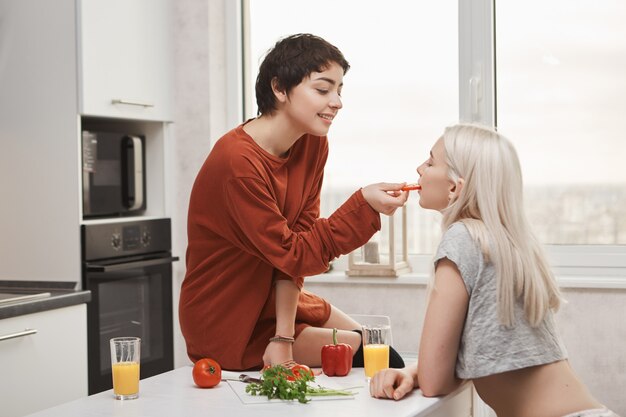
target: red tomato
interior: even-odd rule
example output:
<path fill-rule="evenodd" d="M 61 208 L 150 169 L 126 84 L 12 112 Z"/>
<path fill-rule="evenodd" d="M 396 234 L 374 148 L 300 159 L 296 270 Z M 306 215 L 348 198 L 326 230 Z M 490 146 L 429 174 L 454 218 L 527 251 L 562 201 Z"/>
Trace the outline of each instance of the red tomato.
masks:
<path fill-rule="evenodd" d="M 196 385 L 202 388 L 209 388 L 218 385 L 221 380 L 221 366 L 215 361 L 208 358 L 204 358 L 197 361 L 194 365 L 192 375 L 193 375 L 193 379 Z"/>
<path fill-rule="evenodd" d="M 296 364 L 291 370 L 294 376 L 292 377 L 288 377 L 287 379 L 292 381 L 297 379 L 301 379 L 304 375 L 309 375 L 310 377 L 314 377 L 314 374 L 312 370 L 306 365 L 300 364 Z"/>

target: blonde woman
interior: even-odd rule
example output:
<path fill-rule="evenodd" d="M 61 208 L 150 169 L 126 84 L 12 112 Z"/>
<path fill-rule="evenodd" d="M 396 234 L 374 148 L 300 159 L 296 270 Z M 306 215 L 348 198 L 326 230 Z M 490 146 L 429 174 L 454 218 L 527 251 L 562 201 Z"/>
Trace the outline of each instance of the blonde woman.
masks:
<path fill-rule="evenodd" d="M 420 344 L 418 366 L 380 371 L 371 381 L 370 390 L 373 397 L 399 399 L 418 386 L 426 397 L 449 394 L 464 380 L 472 380 L 481 398 L 502 417 L 616 416 L 592 396 L 570 366 L 565 348 L 555 327 L 553 312 L 559 308 L 561 297 L 540 245 L 532 233 L 523 209 L 521 169 L 515 149 L 507 139 L 487 127 L 461 124 L 447 128 L 431 150 L 430 157 L 417 170 L 420 176 L 420 204 L 423 208 L 441 211 L 443 215 L 443 236 L 434 259 L 435 271 Z"/>

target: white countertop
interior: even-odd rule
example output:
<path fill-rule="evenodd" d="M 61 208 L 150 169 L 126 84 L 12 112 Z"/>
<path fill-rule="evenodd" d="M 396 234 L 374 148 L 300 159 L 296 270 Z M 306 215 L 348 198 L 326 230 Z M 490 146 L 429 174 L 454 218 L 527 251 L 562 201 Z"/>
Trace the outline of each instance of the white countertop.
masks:
<path fill-rule="evenodd" d="M 362 368 L 353 369 L 349 375 L 341 378 L 341 385 L 346 386 L 362 386 L 352 391 L 358 392 L 353 399 L 311 401 L 306 404 L 276 400 L 260 404 L 244 404 L 226 381 L 211 389 L 200 389 L 194 385 L 190 365 L 140 381 L 140 398 L 133 400 L 121 401 L 115 400 L 110 390 L 32 414 L 31 417 L 64 417 L 71 416 L 108 417 L 112 416 L 119 417 L 222 416 L 235 417 L 252 415 L 259 417 L 301 416 L 386 416 L 400 417 L 436 415 L 439 408 L 458 395 L 470 389 L 470 383 L 445 398 L 427 398 L 422 396 L 420 390 L 415 390 L 401 401 L 381 400 L 372 398 L 369 393 Z M 337 379 L 321 375 L 316 378 L 316 382 L 323 385 Z M 259 373 L 247 373 L 252 376 Z M 243 384 L 238 381 L 231 384 Z"/>

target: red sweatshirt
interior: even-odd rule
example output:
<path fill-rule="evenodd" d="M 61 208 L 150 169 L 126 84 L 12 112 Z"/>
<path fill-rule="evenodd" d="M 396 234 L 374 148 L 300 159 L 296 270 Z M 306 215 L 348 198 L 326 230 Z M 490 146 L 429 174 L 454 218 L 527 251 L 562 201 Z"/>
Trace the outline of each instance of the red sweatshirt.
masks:
<path fill-rule="evenodd" d="M 189 357 L 194 361 L 204 357 L 212 357 L 226 369 L 239 370 L 261 367 L 263 354 L 275 329 L 275 280 L 289 279 L 302 288 L 303 277 L 322 273 L 327 270 L 330 261 L 363 245 L 380 227 L 380 215 L 371 208 L 358 191 L 327 219 L 319 218 L 319 199 L 328 148 L 327 137 L 304 135 L 294 144 L 286 157 L 276 157 L 258 146 L 241 125 L 227 133 L 216 143 L 197 176 L 191 194 L 188 219 L 187 269 L 180 296 L 179 318 Z M 306 326 L 321 326 L 329 319 L 330 307 L 326 301 L 302 289 L 299 299 L 296 320 L 296 335 Z"/>

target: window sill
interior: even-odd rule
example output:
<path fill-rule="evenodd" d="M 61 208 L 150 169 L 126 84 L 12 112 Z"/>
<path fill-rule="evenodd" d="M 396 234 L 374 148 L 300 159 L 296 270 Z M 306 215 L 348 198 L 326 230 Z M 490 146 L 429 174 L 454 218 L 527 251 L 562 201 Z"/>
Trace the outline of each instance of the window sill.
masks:
<path fill-rule="evenodd" d="M 346 275 L 344 270 L 335 270 L 328 273 L 313 276 L 306 278 L 306 283 L 336 285 L 348 284 L 387 285 L 426 286 L 430 278 L 429 274 L 423 273 L 410 273 L 404 274 L 398 277 L 351 277 Z M 601 289 L 626 289 L 626 276 L 600 276 L 578 275 L 557 275 L 557 280 L 561 288 L 578 288 Z"/>
<path fill-rule="evenodd" d="M 335 270 L 328 273 L 312 276 L 305 279 L 306 283 L 325 284 L 359 284 L 382 285 L 419 285 L 423 286 L 427 285 L 430 275 L 417 273 L 411 273 L 403 274 L 398 277 L 355 277 L 347 276 L 344 270 Z"/>

